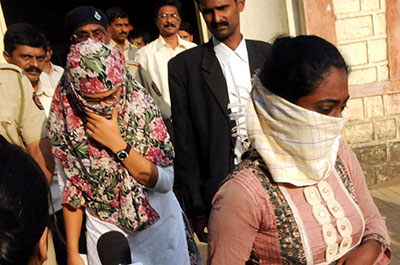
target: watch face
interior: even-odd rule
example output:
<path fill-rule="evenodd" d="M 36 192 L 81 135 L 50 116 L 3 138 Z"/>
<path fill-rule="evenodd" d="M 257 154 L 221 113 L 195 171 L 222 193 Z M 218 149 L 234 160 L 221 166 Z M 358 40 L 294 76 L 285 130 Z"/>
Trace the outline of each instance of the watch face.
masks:
<path fill-rule="evenodd" d="M 122 161 L 123 160 L 127 158 L 128 157 L 128 153 L 124 150 L 119 152 L 118 151 L 117 158 Z"/>

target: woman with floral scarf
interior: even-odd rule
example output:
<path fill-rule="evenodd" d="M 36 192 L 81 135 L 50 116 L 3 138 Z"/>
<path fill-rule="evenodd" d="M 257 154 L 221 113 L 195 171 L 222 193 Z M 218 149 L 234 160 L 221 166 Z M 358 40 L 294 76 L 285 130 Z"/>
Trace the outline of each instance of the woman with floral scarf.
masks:
<path fill-rule="evenodd" d="M 68 56 L 66 70 L 54 95 L 49 118 L 49 134 L 53 147 L 53 154 L 61 161 L 67 178 L 64 189 L 63 200 L 63 209 L 66 226 L 66 236 L 68 247 L 68 261 L 69 265 L 84 264 L 78 253 L 80 229 L 85 212 L 86 217 L 88 260 L 90 264 L 101 264 L 96 248 L 97 241 L 101 235 L 109 231 L 119 231 L 127 237 L 131 250 L 132 262 L 141 262 L 145 264 L 191 264 L 189 255 L 184 223 L 180 206 L 172 190 L 173 180 L 173 165 L 174 151 L 159 110 L 150 96 L 125 70 L 123 55 L 117 50 L 103 43 L 89 40 L 72 46 Z"/>

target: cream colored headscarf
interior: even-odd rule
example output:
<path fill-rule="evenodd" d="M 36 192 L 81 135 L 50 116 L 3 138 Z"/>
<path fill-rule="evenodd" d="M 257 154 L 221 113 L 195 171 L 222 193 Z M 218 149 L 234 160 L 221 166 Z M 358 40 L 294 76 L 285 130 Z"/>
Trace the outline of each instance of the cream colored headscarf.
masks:
<path fill-rule="evenodd" d="M 247 130 L 251 144 L 258 152 L 268 167 L 274 181 L 281 182 L 290 183 L 297 186 L 305 186 L 314 184 L 328 176 L 334 168 L 339 146 L 339 141 L 341 137 L 340 132 L 344 123 L 344 118 L 338 118 L 325 115 L 305 109 L 286 100 L 274 94 L 264 87 L 259 79 L 257 74 L 253 80 L 252 100 L 249 103 L 246 112 L 246 122 Z"/>

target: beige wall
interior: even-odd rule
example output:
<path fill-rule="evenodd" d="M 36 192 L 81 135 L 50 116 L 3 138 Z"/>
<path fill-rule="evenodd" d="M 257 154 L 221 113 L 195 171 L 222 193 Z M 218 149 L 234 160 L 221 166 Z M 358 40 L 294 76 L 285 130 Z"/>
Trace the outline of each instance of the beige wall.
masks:
<path fill-rule="evenodd" d="M 255 39 L 269 41 L 277 34 L 289 34 L 288 16 L 286 6 L 286 1 L 282 0 L 248 0 L 246 3 L 245 8 L 241 15 L 241 30 L 245 37 L 251 39 Z"/>
<path fill-rule="evenodd" d="M 246 0 L 244 10 L 241 14 L 241 31 L 247 39 L 252 39 L 261 40 L 269 42 L 273 40 L 278 35 L 285 34 L 294 36 L 305 32 L 303 22 L 302 23 L 303 17 L 301 9 L 302 5 L 302 0 Z M 200 22 L 203 40 L 208 40 L 211 35 L 208 31 L 201 14 L 199 14 L 198 18 Z"/>
<path fill-rule="evenodd" d="M 369 186 L 382 183 L 398 178 L 400 166 L 400 136 L 399 132 L 400 112 L 399 104 L 400 94 L 395 92 L 397 89 L 390 75 L 389 40 L 388 33 L 386 0 L 333 0 L 336 19 L 335 23 L 337 38 L 337 45 L 349 63 L 352 71 L 349 77 L 349 83 L 352 97 L 345 112 L 347 121 L 345 125 L 345 139 L 350 145 L 356 154 L 366 175 Z M 375 88 L 384 87 L 381 92 Z"/>
<path fill-rule="evenodd" d="M 6 63 L 6 62 L 3 55 L 4 47 L 3 37 L 5 33 L 7 28 L 6 25 L 4 17 L 2 8 L 0 2 L 0 54 L 0 62 L 2 63 Z"/>
<path fill-rule="evenodd" d="M 283 34 L 295 36 L 305 32 L 304 27 L 302 22 L 303 16 L 301 8 L 302 4 L 302 0 L 248 0 L 244 10 L 241 15 L 241 30 L 246 37 L 245 38 L 262 40 L 270 42 L 272 40 L 278 35 Z"/>

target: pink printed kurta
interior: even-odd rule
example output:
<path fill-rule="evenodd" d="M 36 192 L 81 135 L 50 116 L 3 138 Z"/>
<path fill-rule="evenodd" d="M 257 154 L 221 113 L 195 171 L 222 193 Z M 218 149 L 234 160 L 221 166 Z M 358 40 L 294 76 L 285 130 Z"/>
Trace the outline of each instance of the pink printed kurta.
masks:
<path fill-rule="evenodd" d="M 213 200 L 213 206 L 209 221 L 209 231 L 208 264 L 219 265 L 245 264 L 252 252 L 258 256 L 259 264 L 329 264 L 332 260 L 336 260 L 365 240 L 370 239 L 377 239 L 382 244 L 382 253 L 378 260 L 377 264 L 388 264 L 391 256 L 389 241 L 384 219 L 380 214 L 367 188 L 362 170 L 354 154 L 347 145 L 341 144 L 339 151 L 339 156 L 343 162 L 341 170 L 336 170 L 324 181 L 330 186 L 336 200 L 343 210 L 343 214 L 351 224 L 347 228 L 351 235 L 345 238 L 338 232 L 341 227 L 346 228 L 330 213 L 328 221 L 335 229 L 336 237 L 333 244 L 327 244 L 327 233 L 323 234 L 323 226 L 313 213 L 313 207 L 306 198 L 305 187 L 298 187 L 288 184 L 279 185 L 274 189 L 267 190 L 260 181 L 260 173 L 257 169 L 258 165 L 256 160 L 250 167 L 243 167 L 233 173 L 233 177 L 220 188 Z M 328 203 L 322 198 L 320 204 L 326 208 Z M 338 250 L 331 250 L 331 245 L 338 245 Z M 328 253 L 333 253 L 328 261 Z"/>

